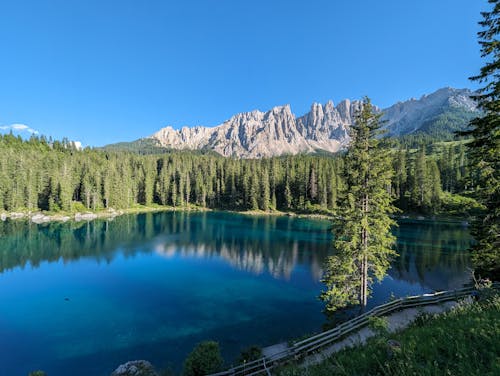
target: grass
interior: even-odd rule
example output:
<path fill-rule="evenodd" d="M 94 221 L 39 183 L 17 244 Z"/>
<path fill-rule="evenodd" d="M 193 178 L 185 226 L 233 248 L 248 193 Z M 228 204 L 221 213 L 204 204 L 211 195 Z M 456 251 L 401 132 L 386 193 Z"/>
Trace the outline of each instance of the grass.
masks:
<path fill-rule="evenodd" d="M 293 364 L 277 370 L 276 374 L 280 376 L 373 375 L 414 375 L 425 376 L 452 375 L 456 376 L 463 375 L 471 376 L 500 375 L 500 293 L 492 292 L 488 298 L 474 304 L 462 304 L 450 311 L 435 317 L 421 316 L 408 328 L 398 333 L 382 335 L 369 340 L 366 345 L 343 350 L 318 365 L 305 369 Z M 391 352 L 386 342 L 390 339 L 397 341 L 402 346 Z"/>

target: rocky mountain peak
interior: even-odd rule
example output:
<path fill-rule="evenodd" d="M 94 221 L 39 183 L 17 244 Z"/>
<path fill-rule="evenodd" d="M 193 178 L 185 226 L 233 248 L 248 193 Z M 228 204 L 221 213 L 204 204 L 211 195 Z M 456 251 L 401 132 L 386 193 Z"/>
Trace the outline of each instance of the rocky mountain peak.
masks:
<path fill-rule="evenodd" d="M 268 157 L 285 154 L 309 153 L 318 150 L 334 152 L 347 145 L 349 140 L 349 127 L 355 120 L 355 115 L 362 105 L 362 101 L 345 99 L 339 102 L 336 107 L 332 101 L 324 103 L 312 103 L 309 112 L 297 118 L 292 112 L 290 105 L 277 106 L 265 112 L 257 110 L 236 114 L 216 127 L 183 127 L 180 131 L 168 126 L 151 136 L 162 146 L 177 149 L 211 149 L 223 155 L 244 158 Z M 443 88 L 431 94 L 423 96 L 419 99 L 413 99 L 398 103 L 382 111 L 386 126 L 390 135 L 401 135 L 413 132 L 444 111 L 455 108 L 466 111 L 477 111 L 477 106 L 471 97 L 472 91 L 465 89 Z M 377 106 L 376 111 L 381 111 Z"/>

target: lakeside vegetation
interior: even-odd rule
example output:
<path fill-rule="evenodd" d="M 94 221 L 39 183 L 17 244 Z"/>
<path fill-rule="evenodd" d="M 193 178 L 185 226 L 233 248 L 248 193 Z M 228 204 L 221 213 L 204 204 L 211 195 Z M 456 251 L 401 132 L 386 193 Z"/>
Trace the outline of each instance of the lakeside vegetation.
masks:
<path fill-rule="evenodd" d="M 500 373 L 500 345 L 499 341 L 500 325 L 500 293 L 492 291 L 488 298 L 474 303 L 463 303 L 452 310 L 437 316 L 422 315 L 407 329 L 391 334 L 382 329 L 379 335 L 368 340 L 366 344 L 343 350 L 335 354 L 318 365 L 304 368 L 299 365 L 288 365 L 275 373 L 280 376 L 373 375 L 434 375 L 438 374 L 472 376 L 496 375 Z M 388 344 L 388 340 L 397 341 L 400 346 L 393 350 Z"/>

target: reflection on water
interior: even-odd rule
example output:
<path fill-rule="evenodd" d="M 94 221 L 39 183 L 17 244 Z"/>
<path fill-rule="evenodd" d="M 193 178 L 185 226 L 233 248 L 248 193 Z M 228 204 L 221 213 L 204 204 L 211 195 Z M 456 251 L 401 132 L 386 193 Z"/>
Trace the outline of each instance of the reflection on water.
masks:
<path fill-rule="evenodd" d="M 213 339 L 220 343 L 223 355 L 229 363 L 238 357 L 240 351 L 251 345 L 266 346 L 319 331 L 325 321 L 318 295 L 323 287 L 320 282 L 324 260 L 332 251 L 331 222 L 285 217 L 254 217 L 218 212 L 196 213 L 166 212 L 123 216 L 110 220 L 75 223 L 54 223 L 39 225 L 14 221 L 0 222 L 0 375 L 25 375 L 32 369 L 45 369 L 50 376 L 107 376 L 119 364 L 132 359 L 148 359 L 159 367 L 170 365 L 178 371 L 185 357 L 198 341 Z M 468 231 L 457 224 L 418 221 L 402 222 L 396 230 L 400 257 L 396 259 L 388 277 L 375 286 L 369 305 L 381 303 L 392 294 L 399 296 L 457 287 L 467 281 L 468 256 L 466 251 L 471 241 Z"/>
<path fill-rule="evenodd" d="M 180 256 L 191 257 L 220 257 L 237 269 L 257 274 L 268 273 L 276 278 L 289 279 L 297 264 L 307 265 L 313 279 L 319 281 L 323 272 L 322 265 L 332 250 L 331 223 L 323 221 L 271 216 L 254 217 L 215 212 L 203 213 L 169 212 L 161 213 L 123 216 L 110 220 L 100 220 L 89 222 L 54 223 L 39 225 L 18 221 L 0 222 L 0 272 L 29 264 L 36 267 L 43 261 L 56 261 L 61 259 L 67 262 L 83 258 L 92 258 L 99 262 L 111 262 L 118 253 L 128 256 L 152 251 L 164 257 Z M 472 241 L 467 229 L 456 223 L 414 221 L 402 221 L 394 231 L 397 238 L 397 250 L 400 256 L 394 262 L 389 276 L 433 290 L 455 288 L 467 282 L 468 253 L 464 252 Z"/>
<path fill-rule="evenodd" d="M 433 290 L 444 290 L 458 288 L 469 281 L 470 274 L 467 270 L 470 266 L 469 253 L 465 251 L 471 246 L 473 240 L 467 229 L 458 223 L 411 221 L 401 222 L 395 233 L 397 240 L 397 248 L 399 256 L 394 262 L 390 274 L 396 279 L 419 284 Z"/>

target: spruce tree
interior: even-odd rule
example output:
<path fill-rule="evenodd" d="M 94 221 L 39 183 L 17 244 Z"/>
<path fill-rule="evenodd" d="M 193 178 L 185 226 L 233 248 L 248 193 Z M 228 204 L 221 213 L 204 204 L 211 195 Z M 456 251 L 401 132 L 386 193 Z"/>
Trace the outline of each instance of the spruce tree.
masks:
<path fill-rule="evenodd" d="M 476 198 L 486 208 L 473 223 L 472 233 L 476 240 L 476 244 L 472 249 L 472 257 L 477 274 L 483 277 L 499 278 L 500 272 L 500 79 L 500 0 L 488 0 L 493 8 L 488 12 L 482 12 L 483 19 L 478 23 L 484 28 L 478 34 L 482 57 L 487 60 L 477 76 L 471 77 L 472 81 L 477 81 L 483 85 L 476 97 L 479 107 L 483 112 L 483 116 L 471 121 L 471 130 L 465 133 L 473 137 L 471 142 L 467 144 L 471 166 L 476 176 Z"/>
<path fill-rule="evenodd" d="M 381 140 L 377 137 L 381 132 L 380 114 L 375 113 L 370 101 L 367 97 L 363 103 L 350 132 L 351 140 L 345 159 L 345 174 L 346 189 L 340 212 L 340 219 L 336 227 L 335 254 L 328 259 L 323 280 L 327 288 L 320 297 L 326 304 L 327 311 L 332 311 L 350 304 L 358 303 L 365 308 L 371 284 L 374 278 L 379 280 L 383 278 L 395 253 L 392 247 L 395 239 L 389 230 L 396 222 L 389 216 L 396 210 L 392 203 L 392 198 L 388 191 L 393 173 L 388 149 L 382 147 Z"/>

